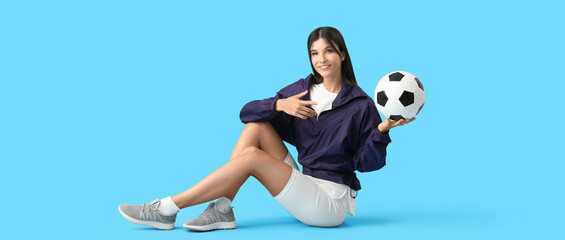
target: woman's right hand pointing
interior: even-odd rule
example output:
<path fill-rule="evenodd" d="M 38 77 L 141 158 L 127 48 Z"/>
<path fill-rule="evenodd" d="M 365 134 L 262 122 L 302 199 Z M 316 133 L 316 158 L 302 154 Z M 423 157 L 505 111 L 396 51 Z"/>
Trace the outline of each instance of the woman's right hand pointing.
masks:
<path fill-rule="evenodd" d="M 317 103 L 313 101 L 304 101 L 299 99 L 304 96 L 308 93 L 308 89 L 306 91 L 285 99 L 280 99 L 276 101 L 275 106 L 275 111 L 283 111 L 288 114 L 294 116 L 298 117 L 302 119 L 307 119 L 308 117 L 312 117 L 317 115 L 315 111 L 306 105 L 317 105 Z"/>

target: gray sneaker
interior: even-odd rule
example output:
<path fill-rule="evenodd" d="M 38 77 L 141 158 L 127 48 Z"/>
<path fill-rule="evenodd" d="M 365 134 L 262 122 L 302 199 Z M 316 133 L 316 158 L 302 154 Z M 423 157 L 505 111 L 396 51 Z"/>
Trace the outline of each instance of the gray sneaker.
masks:
<path fill-rule="evenodd" d="M 160 214 L 158 210 L 158 206 L 160 205 L 160 199 L 153 200 L 154 201 L 140 205 L 123 204 L 119 206 L 119 211 L 123 217 L 127 219 L 127 220 L 136 224 L 154 227 L 163 230 L 169 230 L 173 229 L 177 214 L 170 216 L 165 216 Z"/>
<path fill-rule="evenodd" d="M 220 229 L 232 229 L 236 228 L 236 224 L 232 206 L 227 213 L 223 213 L 217 209 L 214 202 L 212 202 L 203 213 L 199 216 L 184 223 L 183 226 L 185 228 L 194 231 L 208 231 Z"/>

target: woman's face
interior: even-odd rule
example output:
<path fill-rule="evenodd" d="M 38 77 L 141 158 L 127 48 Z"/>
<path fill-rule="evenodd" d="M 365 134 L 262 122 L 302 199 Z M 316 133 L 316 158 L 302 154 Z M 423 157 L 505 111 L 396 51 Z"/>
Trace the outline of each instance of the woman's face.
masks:
<path fill-rule="evenodd" d="M 320 38 L 312 43 L 311 50 L 310 52 L 312 64 L 316 70 L 324 79 L 340 77 L 341 75 L 341 63 L 345 58 L 344 54 L 340 54 L 336 52 L 337 46 L 334 45 L 334 48 L 331 48 L 331 46 L 324 38 Z"/>

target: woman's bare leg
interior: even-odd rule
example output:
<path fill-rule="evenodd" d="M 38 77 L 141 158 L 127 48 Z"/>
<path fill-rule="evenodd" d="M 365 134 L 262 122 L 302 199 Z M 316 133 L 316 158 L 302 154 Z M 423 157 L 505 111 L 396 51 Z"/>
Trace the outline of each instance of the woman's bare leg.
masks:
<path fill-rule="evenodd" d="M 277 159 L 283 161 L 287 155 L 288 151 L 282 140 L 276 131 L 269 122 L 249 122 L 244 128 L 234 148 L 230 157 L 230 160 L 237 156 L 241 151 L 250 146 L 256 147 L 264 151 L 268 154 Z"/>
<path fill-rule="evenodd" d="M 244 128 L 234 148 L 230 157 L 230 160 L 237 156 L 245 149 L 249 147 L 256 147 L 262 150 L 276 159 L 283 162 L 288 153 L 288 150 L 280 137 L 276 131 L 269 122 L 249 122 Z M 235 188 L 224 196 L 233 201 L 240 188 Z"/>
<path fill-rule="evenodd" d="M 278 195 L 286 185 L 292 173 L 292 168 L 281 160 L 275 158 L 266 152 L 256 147 L 250 146 L 240 151 L 238 155 L 234 157 L 224 165 L 187 190 L 179 194 L 172 196 L 172 199 L 179 208 L 183 208 L 207 202 L 229 194 L 233 193 L 234 189 L 239 189 L 244 182 L 251 176 L 257 178 L 268 190 L 272 196 Z"/>

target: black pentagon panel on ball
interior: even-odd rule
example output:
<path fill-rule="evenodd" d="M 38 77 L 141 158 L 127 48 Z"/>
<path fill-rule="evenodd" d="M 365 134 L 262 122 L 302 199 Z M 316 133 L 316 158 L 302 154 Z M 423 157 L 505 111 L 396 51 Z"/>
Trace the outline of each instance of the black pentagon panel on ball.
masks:
<path fill-rule="evenodd" d="M 403 119 L 405 118 L 400 115 L 390 115 L 389 119 L 390 118 L 392 120 L 396 121 L 402 119 Z"/>
<path fill-rule="evenodd" d="M 420 89 L 421 88 L 424 92 L 424 88 L 422 84 L 417 77 L 415 79 Z"/>
<path fill-rule="evenodd" d="M 404 91 L 400 97 L 399 99 L 401 103 L 402 103 L 404 107 L 408 106 L 413 103 L 414 103 L 414 93 L 406 91 Z"/>
<path fill-rule="evenodd" d="M 377 93 L 377 103 L 382 106 L 384 107 L 386 104 L 388 100 L 388 97 L 387 97 L 385 92 L 383 91 L 381 91 Z"/>
<path fill-rule="evenodd" d="M 392 81 L 401 81 L 404 76 L 403 74 L 399 72 L 395 72 L 395 73 L 389 75 L 389 80 Z"/>

